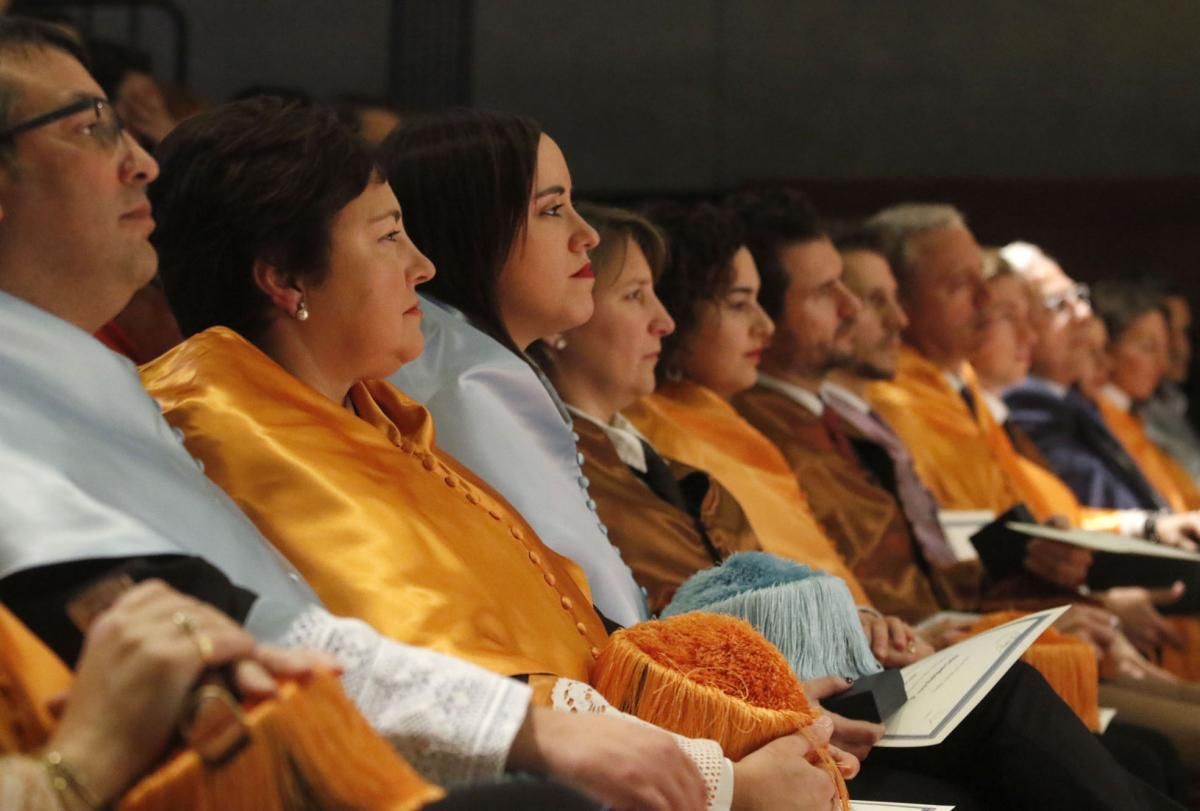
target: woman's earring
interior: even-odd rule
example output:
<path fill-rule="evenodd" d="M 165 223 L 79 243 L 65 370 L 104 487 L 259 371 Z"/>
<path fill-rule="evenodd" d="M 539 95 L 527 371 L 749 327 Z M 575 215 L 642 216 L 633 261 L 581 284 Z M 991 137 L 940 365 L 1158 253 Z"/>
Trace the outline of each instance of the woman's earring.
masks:
<path fill-rule="evenodd" d="M 567 347 L 567 341 L 565 337 L 560 335 L 553 339 L 551 345 L 554 350 L 561 351 Z"/>
<path fill-rule="evenodd" d="M 309 317 L 310 313 L 303 299 L 301 299 L 296 310 L 295 315 L 296 320 L 301 321 L 306 321 Z"/>

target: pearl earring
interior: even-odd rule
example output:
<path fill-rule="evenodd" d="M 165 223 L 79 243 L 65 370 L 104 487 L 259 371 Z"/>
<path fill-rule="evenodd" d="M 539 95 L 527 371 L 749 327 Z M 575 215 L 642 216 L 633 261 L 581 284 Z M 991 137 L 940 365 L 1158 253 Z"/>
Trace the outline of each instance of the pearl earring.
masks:
<path fill-rule="evenodd" d="M 304 321 L 308 320 L 310 314 L 305 302 L 302 298 L 298 305 L 295 315 L 296 320 L 300 321 Z"/>
<path fill-rule="evenodd" d="M 564 350 L 567 346 L 567 340 L 562 336 L 558 336 L 553 340 L 552 345 L 553 349 L 560 351 Z"/>

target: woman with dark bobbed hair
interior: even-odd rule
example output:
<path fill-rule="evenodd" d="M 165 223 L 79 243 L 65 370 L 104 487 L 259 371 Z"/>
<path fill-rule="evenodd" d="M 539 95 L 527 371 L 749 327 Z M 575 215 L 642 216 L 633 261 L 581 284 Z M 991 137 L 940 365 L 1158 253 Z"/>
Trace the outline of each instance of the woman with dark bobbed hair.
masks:
<path fill-rule="evenodd" d="M 382 146 L 381 161 L 403 207 L 414 212 L 406 223 L 413 240 L 440 268 L 439 276 L 422 289 L 429 301 L 423 326 L 428 346 L 423 356 L 397 373 L 391 381 L 429 407 L 439 425 L 439 442 L 506 497 L 555 550 L 577 562 L 586 573 L 596 607 L 608 618 L 627 627 L 648 617 L 644 598 L 599 521 L 582 472 L 570 418 L 560 400 L 524 353 L 537 341 L 584 323 L 591 316 L 593 277 L 588 253 L 599 237 L 573 207 L 570 172 L 560 148 L 535 122 L 510 114 L 454 110 L 417 119 L 393 132 Z"/>
<path fill-rule="evenodd" d="M 211 111 L 185 122 L 162 144 L 160 178 L 151 191 L 160 225 L 155 237 L 167 292 L 188 340 L 143 370 L 143 380 L 213 480 L 227 491 L 332 609 L 367 621 L 386 636 L 449 653 L 530 684 L 511 688 L 528 704 L 531 695 L 563 712 L 536 707 L 514 717 L 511 698 L 456 692 L 452 683 L 432 690 L 429 700 L 480 724 L 476 776 L 508 766 L 557 776 L 614 807 L 666 809 L 714 806 L 780 807 L 776 800 L 824 811 L 835 784 L 830 774 L 803 761 L 814 745 L 802 735 L 785 735 L 731 765 L 715 742 L 673 737 L 620 717 L 584 683 L 608 636 L 575 565 L 545 547 L 532 527 L 484 482 L 438 446 L 429 411 L 380 379 L 422 352 L 422 306 L 414 289 L 433 275 L 433 267 L 406 235 L 398 202 L 362 144 L 327 111 L 252 99 Z M 435 744 L 418 766 L 463 753 L 438 752 Z M 528 807 L 559 801 L 528 798 Z"/>

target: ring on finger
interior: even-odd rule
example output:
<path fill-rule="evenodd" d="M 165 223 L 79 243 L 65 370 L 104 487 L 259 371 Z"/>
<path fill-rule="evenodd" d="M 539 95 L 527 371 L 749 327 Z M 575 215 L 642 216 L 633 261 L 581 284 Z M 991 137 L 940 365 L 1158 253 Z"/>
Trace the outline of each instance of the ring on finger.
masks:
<path fill-rule="evenodd" d="M 195 645 L 202 661 L 207 664 L 213 653 L 214 649 L 211 638 L 205 634 L 199 631 L 193 618 L 183 611 L 176 611 L 172 616 L 172 622 L 185 633 Z"/>

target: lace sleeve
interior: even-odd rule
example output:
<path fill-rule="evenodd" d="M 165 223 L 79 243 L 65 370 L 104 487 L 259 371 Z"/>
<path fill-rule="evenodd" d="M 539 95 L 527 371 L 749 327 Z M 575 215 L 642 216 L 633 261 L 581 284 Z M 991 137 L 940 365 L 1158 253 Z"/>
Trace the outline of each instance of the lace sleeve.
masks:
<path fill-rule="evenodd" d="M 424 777 L 443 786 L 495 777 L 502 773 L 513 740 L 529 709 L 530 687 L 449 656 L 391 641 L 360 620 L 333 617 L 322 609 L 310 609 L 295 619 L 282 641 L 284 645 L 317 649 L 331 653 L 344 665 L 343 687 L 367 719 Z"/>
<path fill-rule="evenodd" d="M 0 808 L 10 811 L 60 811 L 61 807 L 58 796 L 50 786 L 43 770 L 35 760 L 20 755 L 0 757 Z"/>
<path fill-rule="evenodd" d="M 670 733 L 680 748 L 697 766 L 706 784 L 708 795 L 707 808 L 713 811 L 729 811 L 732 804 L 734 778 L 732 762 L 725 757 L 719 744 L 714 741 L 705 739 L 694 739 Z M 603 713 L 617 715 L 631 722 L 646 726 L 650 724 L 616 709 L 609 704 L 606 699 L 587 684 L 569 679 L 558 679 L 551 691 L 552 708 L 559 711 Z"/>

